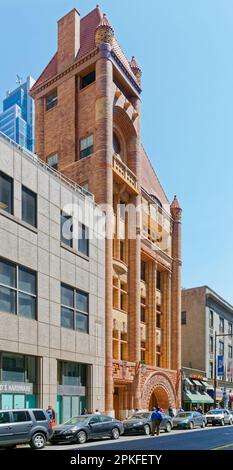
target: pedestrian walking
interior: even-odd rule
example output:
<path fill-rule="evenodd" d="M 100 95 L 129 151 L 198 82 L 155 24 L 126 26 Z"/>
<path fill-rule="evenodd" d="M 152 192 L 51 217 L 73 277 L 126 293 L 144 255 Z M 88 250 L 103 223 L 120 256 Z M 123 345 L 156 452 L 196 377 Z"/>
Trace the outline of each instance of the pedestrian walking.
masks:
<path fill-rule="evenodd" d="M 88 414 L 87 410 L 88 409 L 84 408 L 81 414 L 81 415 L 85 415 Z"/>
<path fill-rule="evenodd" d="M 197 412 L 201 413 L 202 414 L 203 414 L 203 410 L 201 406 L 201 405 L 197 408 Z"/>
<path fill-rule="evenodd" d="M 153 410 L 151 416 L 151 421 L 152 425 L 151 428 L 151 435 L 154 436 L 156 431 L 156 435 L 159 436 L 160 432 L 160 426 L 162 419 L 163 421 L 163 416 L 161 412 L 159 407 L 157 408 L 153 408 Z"/>
<path fill-rule="evenodd" d="M 48 405 L 47 411 L 46 409 L 48 415 L 49 415 L 51 423 L 55 424 L 55 420 L 56 416 L 55 410 L 53 409 L 51 405 Z"/>
<path fill-rule="evenodd" d="M 168 414 L 172 419 L 174 416 L 174 412 L 172 406 L 171 408 L 171 404 L 168 409 Z"/>

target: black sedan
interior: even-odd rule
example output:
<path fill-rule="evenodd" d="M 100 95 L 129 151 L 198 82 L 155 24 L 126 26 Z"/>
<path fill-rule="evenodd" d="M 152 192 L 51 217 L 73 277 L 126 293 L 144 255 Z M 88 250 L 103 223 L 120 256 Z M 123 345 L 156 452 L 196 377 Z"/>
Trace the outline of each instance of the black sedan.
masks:
<path fill-rule="evenodd" d="M 80 415 L 82 416 L 73 417 L 66 422 L 53 428 L 53 434 L 50 440 L 51 444 L 64 443 L 77 443 L 81 444 L 85 443 L 88 439 L 100 439 L 104 437 L 109 437 L 113 439 L 118 439 L 119 437 L 124 431 L 122 422 L 113 418 L 109 416 L 103 415 Z"/>
<path fill-rule="evenodd" d="M 124 430 L 124 434 L 144 434 L 148 435 L 151 434 L 151 412 L 137 412 L 131 416 L 127 419 L 123 421 Z M 170 416 L 163 414 L 163 419 L 160 426 L 160 429 L 165 431 L 166 432 L 170 432 L 172 428 L 172 419 Z"/>

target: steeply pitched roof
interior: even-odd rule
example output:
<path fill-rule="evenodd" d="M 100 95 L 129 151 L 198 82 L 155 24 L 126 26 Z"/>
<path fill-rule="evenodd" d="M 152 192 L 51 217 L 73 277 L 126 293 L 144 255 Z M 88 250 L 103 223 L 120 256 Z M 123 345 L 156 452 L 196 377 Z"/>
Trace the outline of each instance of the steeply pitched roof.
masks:
<path fill-rule="evenodd" d="M 76 62 L 77 61 L 84 57 L 96 48 L 95 41 L 95 31 L 103 19 L 103 15 L 98 6 L 97 7 L 80 20 L 80 48 L 76 58 Z M 51 78 L 57 74 L 57 52 L 55 54 L 49 63 L 43 71 L 32 88 L 35 89 L 39 85 Z M 113 44 L 113 50 L 118 58 L 122 63 L 131 76 L 135 81 L 135 77 L 128 61 L 117 40 L 114 35 Z M 105 15 L 104 21 L 110 24 L 106 16 Z"/>
<path fill-rule="evenodd" d="M 148 156 L 147 155 L 143 146 L 141 148 L 141 176 L 142 174 L 141 185 L 142 187 L 148 194 L 156 196 L 160 201 L 163 205 L 169 205 L 169 201 L 163 189 L 150 161 Z"/>

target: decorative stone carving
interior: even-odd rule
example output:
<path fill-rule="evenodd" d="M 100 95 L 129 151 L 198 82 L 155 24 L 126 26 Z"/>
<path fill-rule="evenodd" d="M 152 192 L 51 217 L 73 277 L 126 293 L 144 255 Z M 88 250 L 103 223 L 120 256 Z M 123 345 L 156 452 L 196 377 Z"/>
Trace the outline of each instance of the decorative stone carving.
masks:
<path fill-rule="evenodd" d="M 176 398 L 175 400 L 176 395 L 174 387 L 166 375 L 161 372 L 155 372 L 147 378 L 143 388 L 142 401 L 142 408 L 148 409 L 149 407 L 150 400 L 152 395 L 156 390 L 156 388 L 162 389 L 167 396 L 168 402 L 173 407 L 177 406 L 176 405 Z"/>
<path fill-rule="evenodd" d="M 112 45 L 113 42 L 114 32 L 113 28 L 110 25 L 107 19 L 105 13 L 99 25 L 96 29 L 95 34 L 95 40 L 96 46 L 97 46 L 104 43 Z"/>

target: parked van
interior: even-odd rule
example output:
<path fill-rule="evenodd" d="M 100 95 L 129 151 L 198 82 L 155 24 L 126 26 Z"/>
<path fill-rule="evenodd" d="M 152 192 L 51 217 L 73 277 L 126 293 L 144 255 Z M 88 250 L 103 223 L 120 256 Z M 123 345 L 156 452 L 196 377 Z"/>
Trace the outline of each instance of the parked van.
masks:
<path fill-rule="evenodd" d="M 45 445 L 47 441 L 52 435 L 52 423 L 49 416 L 45 410 L 41 409 L 9 409 L 5 410 L 0 410 L 0 447 L 11 448 L 15 447 L 18 444 L 28 443 L 33 449 L 42 449 Z"/>

